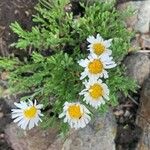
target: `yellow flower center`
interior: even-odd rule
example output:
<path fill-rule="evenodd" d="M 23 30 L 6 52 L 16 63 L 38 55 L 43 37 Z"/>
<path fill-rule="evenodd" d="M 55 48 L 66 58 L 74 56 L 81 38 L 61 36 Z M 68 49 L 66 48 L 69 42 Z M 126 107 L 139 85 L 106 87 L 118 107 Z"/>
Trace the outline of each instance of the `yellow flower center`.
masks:
<path fill-rule="evenodd" d="M 29 119 L 34 118 L 37 112 L 37 107 L 36 109 L 33 105 L 32 107 L 30 107 L 24 110 L 24 112 L 23 112 L 25 117 Z"/>
<path fill-rule="evenodd" d="M 100 55 L 105 51 L 105 46 L 101 43 L 97 43 L 93 44 L 93 49 L 95 54 Z"/>
<path fill-rule="evenodd" d="M 88 68 L 90 73 L 95 74 L 101 73 L 103 70 L 103 65 L 101 61 L 97 59 L 93 60 L 93 61 L 89 63 Z"/>
<path fill-rule="evenodd" d="M 89 92 L 92 98 L 93 97 L 95 99 L 97 99 L 102 96 L 103 96 L 103 89 L 101 85 L 96 83 L 97 84 L 92 85 L 89 90 Z"/>
<path fill-rule="evenodd" d="M 81 109 L 79 105 L 71 105 L 73 106 L 69 106 L 68 111 L 69 114 L 72 119 L 80 119 L 82 117 L 83 113 L 82 114 Z"/>

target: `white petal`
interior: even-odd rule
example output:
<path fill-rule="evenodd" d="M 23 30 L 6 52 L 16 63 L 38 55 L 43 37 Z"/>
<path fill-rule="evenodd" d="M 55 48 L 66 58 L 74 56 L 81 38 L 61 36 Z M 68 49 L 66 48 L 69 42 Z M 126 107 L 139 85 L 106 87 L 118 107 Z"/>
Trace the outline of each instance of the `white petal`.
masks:
<path fill-rule="evenodd" d="M 66 116 L 64 119 L 64 123 L 65 123 L 69 120 L 68 119 Z"/>
<path fill-rule="evenodd" d="M 35 106 L 37 109 L 42 109 L 43 108 L 43 104 L 39 104 Z"/>
<path fill-rule="evenodd" d="M 111 46 L 112 40 L 113 39 L 108 39 L 110 40 L 105 40 L 104 43 L 107 49 L 108 48 Z"/>
<path fill-rule="evenodd" d="M 99 55 L 98 57 L 95 53 L 90 53 L 92 54 L 89 54 L 88 58 L 91 62 L 92 61 L 95 59 L 99 59 Z"/>
<path fill-rule="evenodd" d="M 37 101 L 35 99 L 34 104 L 35 107 L 37 105 Z"/>
<path fill-rule="evenodd" d="M 24 122 L 22 122 L 21 127 L 21 128 L 25 130 L 26 129 L 29 122 L 29 120 L 24 120 Z"/>
<path fill-rule="evenodd" d="M 41 113 L 37 114 L 40 116 L 45 116 Z"/>
<path fill-rule="evenodd" d="M 110 99 L 108 95 L 106 94 L 105 93 L 104 97 L 107 101 L 108 100 Z"/>
<path fill-rule="evenodd" d="M 112 53 L 112 51 L 110 50 L 106 50 L 106 54 L 111 55 Z"/>
<path fill-rule="evenodd" d="M 89 119 L 88 118 L 84 118 L 85 124 L 88 124 L 89 123 Z"/>
<path fill-rule="evenodd" d="M 27 101 L 29 102 L 29 106 L 33 106 L 34 105 L 32 101 L 31 100 Z"/>
<path fill-rule="evenodd" d="M 83 104 L 82 107 L 83 107 L 85 112 L 88 114 L 90 114 L 90 112 Z"/>
<path fill-rule="evenodd" d="M 29 123 L 29 130 L 33 128 L 34 126 L 34 124 L 35 120 L 33 119 L 34 120 L 30 120 Z"/>
<path fill-rule="evenodd" d="M 78 62 L 80 66 L 85 67 L 88 65 L 89 61 L 87 58 L 86 59 L 82 59 L 79 61 Z"/>
<path fill-rule="evenodd" d="M 87 90 L 85 89 L 83 90 L 78 94 L 80 95 L 84 95 Z"/>
<path fill-rule="evenodd" d="M 40 119 L 39 117 L 36 117 L 34 121 L 34 123 L 37 127 L 38 125 L 38 121 L 39 123 Z M 41 122 L 42 122 L 42 121 L 41 120 Z"/>
<path fill-rule="evenodd" d="M 60 114 L 59 117 L 60 118 L 64 117 L 65 116 L 64 112 Z"/>
<path fill-rule="evenodd" d="M 23 116 L 20 116 L 15 119 L 14 120 L 15 123 L 18 122 L 24 118 Z"/>
<path fill-rule="evenodd" d="M 85 114 L 84 117 L 88 119 L 90 122 L 91 118 L 89 115 Z"/>
<path fill-rule="evenodd" d="M 100 55 L 99 58 L 102 62 L 107 62 L 108 60 L 108 62 L 112 60 L 112 56 L 111 58 L 107 53 L 104 53 Z"/>
<path fill-rule="evenodd" d="M 98 82 L 100 84 L 103 82 L 101 81 L 103 80 L 99 79 L 96 81 L 94 82 Z"/>
<path fill-rule="evenodd" d="M 86 125 L 83 119 L 79 120 L 79 127 L 84 128 Z"/>
<path fill-rule="evenodd" d="M 20 113 L 24 111 L 20 109 L 11 109 L 12 113 Z"/>
<path fill-rule="evenodd" d="M 21 109 L 23 109 L 27 107 L 26 103 L 21 102 L 23 103 L 16 103 L 15 101 L 14 105 Z"/>
<path fill-rule="evenodd" d="M 81 80 L 83 80 L 87 75 L 87 73 L 85 71 L 81 73 L 80 81 Z"/>
<path fill-rule="evenodd" d="M 103 42 L 103 38 L 99 35 L 101 34 L 97 34 L 96 39 L 101 42 L 102 40 Z"/>
<path fill-rule="evenodd" d="M 12 119 L 19 117 L 23 115 L 22 113 L 17 113 L 13 114 L 12 112 Z"/>
<path fill-rule="evenodd" d="M 89 36 L 87 39 L 87 40 L 89 43 L 93 43 L 95 41 L 95 37 L 93 36 Z"/>
<path fill-rule="evenodd" d="M 103 70 L 104 77 L 105 79 L 109 77 L 108 74 L 109 73 L 105 70 Z"/>

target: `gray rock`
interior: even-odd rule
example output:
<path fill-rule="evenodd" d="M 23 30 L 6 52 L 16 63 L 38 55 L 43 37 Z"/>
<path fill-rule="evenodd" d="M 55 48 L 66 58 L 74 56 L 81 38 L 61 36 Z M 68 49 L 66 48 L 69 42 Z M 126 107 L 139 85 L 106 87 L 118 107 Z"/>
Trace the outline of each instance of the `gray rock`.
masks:
<path fill-rule="evenodd" d="M 115 145 L 114 141 L 116 134 L 116 124 L 114 116 L 113 117 L 112 112 L 110 112 L 105 114 L 102 116 L 96 117 L 94 121 L 90 123 L 87 127 L 78 131 L 73 132 L 66 140 L 63 145 L 62 150 L 115 150 Z"/>
<path fill-rule="evenodd" d="M 17 125 L 13 123 L 7 126 L 6 130 L 5 128 L 5 133 L 8 141 L 14 150 L 111 150 L 115 150 L 115 144 L 114 140 L 116 135 L 116 124 L 115 119 L 112 112 L 111 111 L 101 116 L 96 116 L 94 120 L 86 127 L 82 129 L 78 130 L 71 130 L 66 138 L 58 137 L 58 132 L 54 129 L 50 129 L 46 131 L 44 131 L 41 129 L 35 128 L 29 131 L 24 131 L 17 127 Z"/>
<path fill-rule="evenodd" d="M 14 150 L 47 150 L 50 144 L 51 144 L 55 141 L 57 134 L 57 133 L 56 129 L 52 129 L 44 130 L 37 128 L 35 128 L 29 131 L 25 131 L 20 129 L 16 124 L 12 123 L 6 127 L 5 131 L 7 142 L 10 143 L 10 144 L 13 149 Z"/>
<path fill-rule="evenodd" d="M 140 53 L 134 53 L 126 57 L 126 60 L 125 58 L 124 63 L 127 69 L 126 71 L 126 75 L 137 81 L 137 82 L 141 87 L 142 85 L 144 81 L 144 80 L 148 78 L 150 74 L 150 60 L 148 54 Z"/>
<path fill-rule="evenodd" d="M 138 112 L 139 116 L 138 114 L 137 119 L 136 121 L 138 126 L 140 126 L 143 130 L 143 134 L 139 143 L 137 147 L 137 150 L 150 150 L 150 79 L 148 79 L 145 83 L 145 84 L 142 90 L 140 102 L 140 107 Z"/>
<path fill-rule="evenodd" d="M 148 33 L 150 30 L 150 2 L 149 0 L 145 0 L 147 1 L 144 1 L 139 10 L 137 18 L 138 19 L 135 25 L 135 30 L 142 33 Z"/>
<path fill-rule="evenodd" d="M 126 20 L 126 22 L 127 26 L 132 28 L 136 31 L 142 33 L 148 33 L 150 30 L 150 0 L 146 0 L 142 1 L 142 0 L 140 1 L 133 1 L 127 2 L 120 4 L 119 3 L 118 9 L 121 11 L 123 11 L 127 9 L 127 8 L 131 8 L 132 9 L 134 13 L 129 17 Z"/>
<path fill-rule="evenodd" d="M 126 18 L 126 25 L 129 27 L 134 28 L 135 25 L 138 19 L 137 20 L 138 12 L 143 2 L 141 1 L 127 1 L 129 2 L 120 3 L 118 6 L 118 10 L 123 12 L 127 10 L 127 9 L 131 9 L 133 12 L 134 13 L 130 16 Z"/>

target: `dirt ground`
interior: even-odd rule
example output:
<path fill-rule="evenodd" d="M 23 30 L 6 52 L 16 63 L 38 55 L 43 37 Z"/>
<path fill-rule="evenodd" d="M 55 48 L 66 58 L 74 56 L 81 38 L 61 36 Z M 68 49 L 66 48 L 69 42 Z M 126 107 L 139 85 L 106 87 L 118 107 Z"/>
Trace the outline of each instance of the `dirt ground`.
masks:
<path fill-rule="evenodd" d="M 11 121 L 10 113 L 10 109 L 9 107 L 4 100 L 5 99 L 0 99 L 0 150 L 11 150 L 11 148 L 6 141 L 5 137 L 4 130 L 7 124 L 9 124 Z"/>
<path fill-rule="evenodd" d="M 13 34 L 12 33 L 9 27 L 12 22 L 16 21 L 20 23 L 24 29 L 30 29 L 32 25 L 31 19 L 34 12 L 33 6 L 34 7 L 38 0 L 0 0 L 0 55 L 4 56 L 8 56 L 9 53 L 13 51 L 16 55 L 21 55 L 19 51 L 18 53 L 18 50 L 15 50 L 11 48 L 8 48 L 9 46 L 12 42 L 16 41 L 17 37 Z"/>

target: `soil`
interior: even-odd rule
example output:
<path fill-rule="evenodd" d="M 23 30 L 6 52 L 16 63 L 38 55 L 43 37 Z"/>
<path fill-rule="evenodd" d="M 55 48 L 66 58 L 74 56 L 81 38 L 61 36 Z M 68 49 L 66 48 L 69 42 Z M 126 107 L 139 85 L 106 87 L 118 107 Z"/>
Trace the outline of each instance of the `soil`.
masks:
<path fill-rule="evenodd" d="M 117 133 L 115 141 L 116 143 L 116 150 L 135 150 L 142 134 L 142 130 L 141 128 L 137 126 L 136 122 L 136 118 L 138 114 L 137 113 L 139 105 L 140 93 L 141 90 L 139 89 L 136 94 L 132 94 L 132 96 L 128 98 L 123 98 L 125 97 L 120 98 L 120 103 L 114 110 L 114 114 L 115 114 L 118 127 L 117 128 Z"/>
<path fill-rule="evenodd" d="M 33 15 L 35 11 L 33 8 L 37 2 L 39 0 L 0 0 L 0 55 L 4 56 L 8 56 L 12 50 L 15 55 L 23 55 L 21 54 L 26 52 L 22 51 L 19 51 L 15 49 L 9 47 L 9 45 L 16 41 L 17 38 L 15 34 L 13 34 L 9 27 L 11 23 L 16 21 L 19 22 L 24 29 L 30 29 L 33 24 L 31 21 L 32 15 Z"/>
<path fill-rule="evenodd" d="M 32 16 L 35 12 L 33 8 L 37 2 L 39 0 L 0 0 L 0 55 L 4 56 L 8 56 L 12 52 L 17 56 L 21 57 L 25 52 L 10 48 L 9 47 L 10 44 L 17 40 L 17 39 L 16 35 L 12 33 L 9 27 L 9 26 L 12 22 L 16 21 L 20 23 L 24 29 L 26 29 L 30 30 L 30 29 L 33 24 L 31 20 Z M 139 139 L 142 133 L 142 129 L 138 127 L 135 123 L 135 121 L 137 113 L 138 105 L 129 98 L 123 99 L 125 98 L 121 98 L 119 106 L 118 107 L 114 109 L 114 113 L 116 116 L 118 127 L 116 139 L 116 149 L 119 150 L 134 150 Z M 10 108 L 6 105 L 5 101 L 0 99 L 0 150 L 11 150 L 11 149 L 9 145 L 6 141 L 4 132 L 5 126 L 11 122 L 10 115 Z M 67 6 L 67 11 L 73 11 L 73 12 L 75 16 L 77 15 L 82 16 L 84 11 L 77 2 L 74 2 Z M 138 94 L 136 95 L 132 95 L 133 99 L 135 99 L 138 104 L 140 95 Z M 125 2 L 125 0 L 119 0 L 118 4 L 119 3 Z M 47 56 L 47 52 L 45 52 L 46 54 Z"/>
<path fill-rule="evenodd" d="M 0 150 L 12 150 L 8 143 L 6 142 L 6 138 L 4 132 L 4 130 L 7 124 L 8 124 L 12 121 L 10 117 L 10 109 L 9 107 L 4 100 L 5 99 L 0 99 Z"/>

